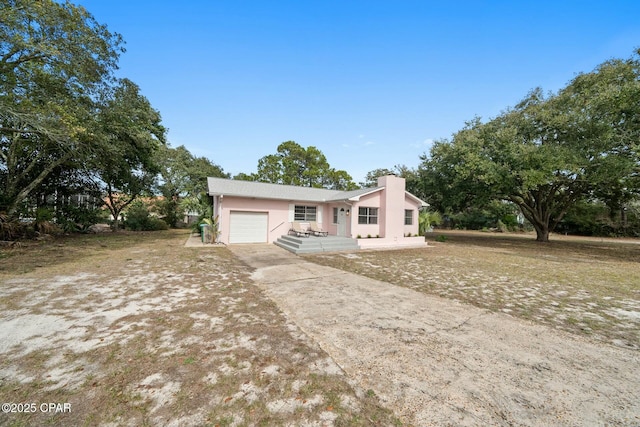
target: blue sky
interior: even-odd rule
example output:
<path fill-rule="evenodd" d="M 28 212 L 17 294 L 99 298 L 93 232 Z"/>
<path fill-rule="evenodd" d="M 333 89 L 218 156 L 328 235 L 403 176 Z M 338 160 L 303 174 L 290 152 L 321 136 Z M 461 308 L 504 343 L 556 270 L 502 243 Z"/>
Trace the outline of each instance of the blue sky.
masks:
<path fill-rule="evenodd" d="M 516 103 L 535 87 L 554 92 L 567 84 L 578 72 L 587 72 L 610 57 L 628 58 L 640 44 L 640 0 L 579 1 L 347 1 L 251 1 L 75 0 L 110 29 L 123 35 L 127 51 L 121 58 L 118 76 L 132 79 L 161 114 L 172 146 L 184 145 L 194 154 L 207 157 L 231 174 L 255 172 L 260 157 L 274 153 L 281 142 L 289 140 L 320 149 L 334 168 L 347 170 L 358 183 L 369 170 L 403 164 L 415 168 L 434 140 L 448 138 L 476 115 L 488 119 Z"/>

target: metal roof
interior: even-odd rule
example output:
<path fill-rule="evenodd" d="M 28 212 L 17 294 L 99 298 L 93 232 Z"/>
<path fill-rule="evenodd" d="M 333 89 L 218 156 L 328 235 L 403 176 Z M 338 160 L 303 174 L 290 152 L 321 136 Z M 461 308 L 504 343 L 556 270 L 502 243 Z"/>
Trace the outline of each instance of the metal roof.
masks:
<path fill-rule="evenodd" d="M 360 197 L 384 189 L 384 187 L 372 187 L 349 191 L 330 190 L 321 188 L 303 187 L 250 181 L 236 180 L 221 178 L 208 177 L 208 193 L 212 196 L 218 195 L 296 201 L 326 202 L 339 201 L 358 201 Z M 427 204 L 408 192 L 404 192 L 416 200 L 427 206 Z"/>

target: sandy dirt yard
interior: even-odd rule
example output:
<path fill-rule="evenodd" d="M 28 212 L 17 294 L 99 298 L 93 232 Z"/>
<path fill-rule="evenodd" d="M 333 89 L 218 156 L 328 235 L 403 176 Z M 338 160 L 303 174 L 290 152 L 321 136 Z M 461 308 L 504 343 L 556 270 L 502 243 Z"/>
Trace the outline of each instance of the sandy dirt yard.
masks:
<path fill-rule="evenodd" d="M 640 382 L 638 374 L 640 355 L 637 350 L 620 348 L 497 312 L 479 308 L 310 262 L 283 252 L 271 246 L 238 246 L 232 249 L 236 255 L 256 269 L 251 276 L 292 320 L 327 351 L 340 367 L 364 389 L 371 389 L 408 424 L 419 426 L 455 425 L 460 426 L 491 425 L 518 426 L 640 426 Z M 387 257 L 393 258 L 393 252 L 387 252 Z"/>
<path fill-rule="evenodd" d="M 371 390 L 359 388 L 327 354 L 280 311 L 249 278 L 250 269 L 223 247 L 184 248 L 186 233 L 172 231 L 153 234 L 125 234 L 118 236 L 88 236 L 22 249 L 0 256 L 0 385 L 0 426 L 268 426 L 397 425 L 399 421 Z"/>
<path fill-rule="evenodd" d="M 366 269 L 357 274 L 300 258 L 272 245 L 242 245 L 229 248 L 208 246 L 186 247 L 184 232 L 79 237 L 0 253 L 0 402 L 15 404 L 0 414 L 0 425 L 12 427 L 42 425 L 67 426 L 422 426 L 640 426 L 640 360 L 635 329 L 615 336 L 615 345 L 603 338 L 608 330 L 620 329 L 619 317 L 594 327 L 599 334 L 583 335 L 560 318 L 538 315 L 547 298 L 526 298 L 530 283 L 514 290 L 525 303 L 519 311 L 504 312 L 494 304 L 503 298 L 470 298 L 476 305 L 451 299 L 444 286 L 458 286 L 464 278 L 467 295 L 475 285 L 470 278 L 455 276 L 464 271 L 456 247 L 429 252 L 369 252 L 328 254 L 325 262 L 346 261 L 349 267 Z M 429 293 L 417 267 L 437 259 L 448 274 L 437 281 L 447 299 Z M 602 316 L 621 307 L 631 312 L 637 285 L 625 283 L 635 277 L 633 271 L 622 276 L 621 306 L 603 298 Z M 568 287 L 565 306 L 576 310 L 589 305 L 570 305 L 574 294 L 595 293 L 595 288 Z M 483 264 L 474 265 L 471 251 L 463 254 L 467 265 L 480 273 Z M 484 286 L 486 272 L 471 277 Z M 496 262 L 490 269 L 507 277 Z M 448 267 L 444 259 L 457 260 L 458 264 Z M 367 276 L 382 272 L 383 281 Z M 531 320 L 513 315 L 532 313 Z M 521 261 L 511 258 L 511 271 Z"/>

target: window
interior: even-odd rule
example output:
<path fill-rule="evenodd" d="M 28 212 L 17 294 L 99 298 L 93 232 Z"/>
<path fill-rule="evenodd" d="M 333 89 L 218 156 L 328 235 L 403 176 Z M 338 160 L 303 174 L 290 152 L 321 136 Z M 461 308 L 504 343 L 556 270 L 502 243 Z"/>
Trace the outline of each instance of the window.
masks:
<path fill-rule="evenodd" d="M 404 224 L 407 225 L 413 225 L 413 210 L 405 210 L 405 219 Z"/>
<path fill-rule="evenodd" d="M 316 206 L 307 206 L 295 205 L 294 212 L 294 221 L 316 221 Z"/>
<path fill-rule="evenodd" d="M 359 207 L 358 218 L 358 224 L 378 224 L 378 208 L 364 207 Z"/>
<path fill-rule="evenodd" d="M 333 209 L 333 224 L 337 224 L 338 222 L 338 209 L 339 208 L 335 207 Z"/>

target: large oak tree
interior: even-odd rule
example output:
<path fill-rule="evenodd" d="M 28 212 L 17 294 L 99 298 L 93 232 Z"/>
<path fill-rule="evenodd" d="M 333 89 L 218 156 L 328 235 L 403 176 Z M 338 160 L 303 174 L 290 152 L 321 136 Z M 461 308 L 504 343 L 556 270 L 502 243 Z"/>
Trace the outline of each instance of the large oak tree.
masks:
<path fill-rule="evenodd" d="M 166 129 L 162 126 L 159 112 L 153 109 L 147 99 L 140 94 L 138 86 L 124 78 L 120 83 L 109 90 L 104 96 L 97 111 L 89 142 L 93 147 L 93 154 L 87 164 L 87 173 L 94 175 L 96 184 L 107 197 L 107 205 L 114 219 L 113 229 L 118 230 L 118 219 L 121 212 L 139 196 L 146 192 L 150 193 L 160 170 L 156 160 L 156 154 L 166 142 L 165 137 Z"/>
<path fill-rule="evenodd" d="M 88 143 L 87 124 L 92 122 L 95 97 L 103 87 L 113 81 L 113 72 L 116 68 L 119 55 L 123 50 L 121 37 L 97 22 L 84 8 L 50 0 L 1 0 L 0 5 L 0 210 L 13 216 L 21 205 L 51 174 L 62 166 L 85 155 L 91 155 L 95 147 Z"/>
<path fill-rule="evenodd" d="M 589 73 L 580 74 L 556 94 L 545 96 L 540 89 L 534 90 L 518 105 L 484 124 L 478 118 L 470 122 L 449 141 L 437 141 L 428 156 L 423 157 L 420 173 L 433 191 L 438 193 L 439 203 L 454 210 L 495 199 L 511 201 L 517 205 L 536 230 L 538 241 L 547 242 L 549 235 L 573 204 L 583 197 L 597 197 L 617 206 L 640 195 L 640 50 L 627 60 L 615 59 L 605 62 Z"/>

